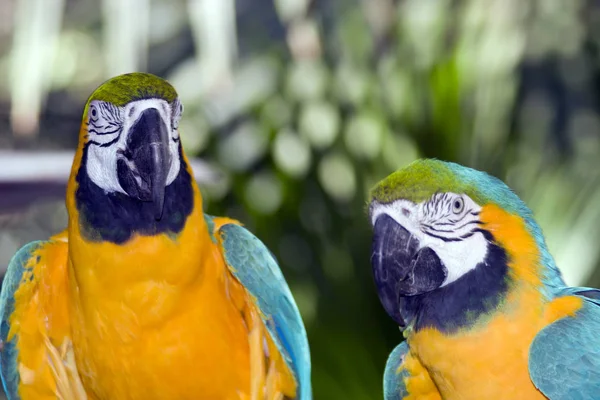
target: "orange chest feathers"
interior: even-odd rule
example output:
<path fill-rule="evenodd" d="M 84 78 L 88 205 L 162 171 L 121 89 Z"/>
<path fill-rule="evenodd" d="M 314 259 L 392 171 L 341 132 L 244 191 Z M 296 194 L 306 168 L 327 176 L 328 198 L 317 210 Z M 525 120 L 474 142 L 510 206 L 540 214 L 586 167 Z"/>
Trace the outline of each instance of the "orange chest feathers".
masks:
<path fill-rule="evenodd" d="M 581 305 L 580 299 L 573 297 L 565 297 L 543 305 L 539 294 L 533 291 L 520 294 L 521 305 L 509 312 L 500 314 L 486 322 L 485 326 L 447 336 L 433 329 L 423 329 L 408 339 L 412 354 L 420 363 L 411 363 L 412 373 L 422 373 L 421 369 L 425 367 L 443 399 L 504 399 L 508 398 L 521 399 L 545 399 L 530 380 L 528 368 L 529 350 L 534 337 L 543 327 L 557 319 L 575 312 Z"/>
<path fill-rule="evenodd" d="M 106 284 L 80 265 L 70 270 L 71 278 L 79 282 L 71 304 L 73 342 L 80 372 L 85 387 L 100 398 L 130 399 L 193 398 L 195 393 L 205 393 L 206 398 L 238 398 L 236 392 L 246 393 L 250 385 L 249 369 L 239 367 L 249 365 L 248 331 L 243 318 L 244 309 L 248 306 L 245 292 L 239 284 L 228 276 L 216 249 L 210 249 L 215 254 L 195 263 L 176 255 L 163 259 L 157 254 L 152 261 L 139 256 L 133 265 L 140 268 L 164 268 L 165 274 L 154 272 L 155 278 L 147 271 L 129 279 L 115 271 L 111 282 Z M 106 269 L 111 270 L 115 264 L 107 263 Z"/>
<path fill-rule="evenodd" d="M 12 325 L 19 338 L 18 346 L 21 377 L 20 392 L 23 398 L 56 398 L 58 392 L 71 393 L 77 379 L 70 379 L 70 388 L 65 389 L 65 383 L 48 362 L 50 355 L 56 355 L 59 364 L 63 346 L 68 343 L 74 361 L 71 365 L 80 379 L 85 396 L 62 396 L 71 399 L 192 399 L 250 399 L 253 393 L 271 390 L 293 398 L 296 388 L 295 380 L 265 327 L 253 298 L 233 276 L 224 262 L 220 247 L 211 241 L 202 241 L 202 257 L 191 258 L 187 252 L 170 251 L 171 239 L 150 237 L 135 239 L 136 251 L 124 251 L 108 244 L 93 244 L 107 248 L 93 249 L 75 246 L 62 235 L 59 242 L 47 246 L 41 253 L 40 261 L 32 271 L 33 278 L 18 291 Z"/>
<path fill-rule="evenodd" d="M 114 259 L 106 268 L 113 269 L 113 280 L 107 287 L 90 271 L 80 265 L 70 269 L 71 281 L 78 281 L 78 288 L 71 303 L 73 341 L 82 381 L 92 396 L 104 399 L 195 399 L 199 396 L 208 399 L 250 399 L 252 387 L 256 382 L 263 383 L 264 368 L 252 368 L 257 351 L 251 340 L 256 337 L 261 364 L 266 354 L 271 354 L 271 361 L 281 375 L 280 390 L 292 396 L 295 388 L 293 378 L 276 349 L 259 316 L 259 311 L 250 295 L 228 270 L 218 245 L 208 241 L 202 250 L 203 257 L 192 260 L 184 254 L 162 250 L 153 255 L 151 251 L 139 251 L 128 262 L 134 269 L 150 269 L 131 276 L 132 271 L 114 269 Z M 158 240 L 154 238 L 139 238 L 138 249 L 160 249 L 161 244 L 144 242 Z"/>

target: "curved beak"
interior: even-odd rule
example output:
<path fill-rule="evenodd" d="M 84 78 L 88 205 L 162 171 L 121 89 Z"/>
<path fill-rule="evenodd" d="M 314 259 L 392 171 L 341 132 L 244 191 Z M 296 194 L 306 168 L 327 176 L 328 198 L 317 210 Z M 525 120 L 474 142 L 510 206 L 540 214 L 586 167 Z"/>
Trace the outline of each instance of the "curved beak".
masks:
<path fill-rule="evenodd" d="M 145 202 L 153 202 L 155 220 L 160 220 L 162 216 L 167 178 L 171 165 L 172 159 L 169 148 L 169 135 L 167 126 L 157 109 L 150 108 L 142 112 L 128 133 L 126 149 L 118 154 L 117 167 L 117 172 L 120 185 L 129 196 Z"/>
<path fill-rule="evenodd" d="M 402 297 L 419 295 L 439 288 L 445 280 L 447 275 L 447 269 L 434 251 L 427 247 L 420 248 L 418 239 L 387 214 L 381 214 L 374 223 L 374 234 L 371 259 L 374 277 L 379 297 L 387 313 L 402 327 L 406 325 L 401 310 L 400 302 Z"/>

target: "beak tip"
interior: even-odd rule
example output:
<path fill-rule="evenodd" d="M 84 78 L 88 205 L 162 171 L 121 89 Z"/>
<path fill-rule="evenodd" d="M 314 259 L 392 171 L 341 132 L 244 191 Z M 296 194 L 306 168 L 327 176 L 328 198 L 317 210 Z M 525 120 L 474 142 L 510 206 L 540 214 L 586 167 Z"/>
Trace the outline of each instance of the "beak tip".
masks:
<path fill-rule="evenodd" d="M 155 220 L 159 221 L 162 218 L 164 206 L 164 188 L 161 194 L 162 195 L 155 195 L 155 198 L 153 199 L 154 213 Z"/>

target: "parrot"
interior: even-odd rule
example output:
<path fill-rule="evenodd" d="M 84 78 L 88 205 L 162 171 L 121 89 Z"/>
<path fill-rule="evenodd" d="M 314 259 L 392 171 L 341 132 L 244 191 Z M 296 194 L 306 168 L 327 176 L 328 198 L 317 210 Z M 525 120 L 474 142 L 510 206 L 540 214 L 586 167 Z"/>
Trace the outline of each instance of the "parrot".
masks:
<path fill-rule="evenodd" d="M 371 268 L 376 291 L 384 310 L 399 327 L 404 339 L 389 355 L 384 369 L 383 382 L 385 400 L 400 399 L 448 400 L 495 399 L 600 399 L 600 289 L 567 286 L 549 251 L 540 226 L 535 222 L 532 211 L 503 181 L 485 172 L 442 160 L 425 158 L 416 160 L 385 177 L 371 189 L 366 209 L 373 231 L 371 250 Z"/>
<path fill-rule="evenodd" d="M 135 72 L 114 76 L 96 88 L 85 103 L 77 148 L 66 190 L 67 229 L 47 239 L 26 244 L 11 258 L 0 292 L 0 374 L 7 399 L 79 399 L 112 400 L 157 399 L 312 400 L 310 355 L 306 332 L 299 310 L 277 262 L 269 249 L 237 220 L 204 214 L 202 197 L 180 139 L 179 124 L 184 108 L 175 89 L 169 82 L 151 73 Z"/>

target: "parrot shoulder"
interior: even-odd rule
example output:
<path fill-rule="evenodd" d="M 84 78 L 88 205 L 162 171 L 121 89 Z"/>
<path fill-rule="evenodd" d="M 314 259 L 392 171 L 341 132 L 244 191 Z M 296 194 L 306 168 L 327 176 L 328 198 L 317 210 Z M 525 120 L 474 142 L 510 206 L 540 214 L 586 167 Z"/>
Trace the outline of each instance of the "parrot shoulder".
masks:
<path fill-rule="evenodd" d="M 407 342 L 403 341 L 391 352 L 386 363 L 384 374 L 384 400 L 395 400 L 407 398 L 420 398 L 434 400 L 442 400 L 439 392 L 428 372 L 415 357 L 411 355 Z"/>
<path fill-rule="evenodd" d="M 312 400 L 312 392 L 310 378 L 311 367 L 308 342 L 304 324 L 291 292 L 277 262 L 272 254 L 260 240 L 238 222 L 227 218 L 205 217 L 213 241 L 219 243 L 226 263 L 233 276 L 237 279 L 252 297 L 260 311 L 261 318 L 270 336 L 287 365 L 294 375 L 298 389 L 298 400 Z"/>
<path fill-rule="evenodd" d="M 409 351 L 408 346 L 406 341 L 404 341 L 395 347 L 388 357 L 385 367 L 384 376 L 384 400 L 391 400 L 402 399 L 408 395 L 404 381 L 404 378 L 408 377 L 408 372 L 402 365 Z"/>
<path fill-rule="evenodd" d="M 20 287 L 24 277 L 29 280 L 33 279 L 32 271 L 34 264 L 33 259 L 39 248 L 46 243 L 42 241 L 34 241 L 23 246 L 12 258 L 7 268 L 2 284 L 2 288 L 0 294 L 0 338 L 2 341 L 2 349 L 0 355 L 0 373 L 4 389 L 9 399 L 14 398 L 18 398 L 18 389 L 19 377 L 17 363 L 17 351 L 15 347 L 14 329 L 11 329 L 11 320 L 15 307 L 15 294 Z"/>
<path fill-rule="evenodd" d="M 552 398 L 595 399 L 600 391 L 600 328 L 600 290 L 585 288 L 564 288 L 556 300 L 567 300 L 578 303 L 577 309 L 548 325 L 537 334 L 530 347 L 529 354 L 529 370 L 531 379 L 534 384 L 546 397 Z"/>
<path fill-rule="evenodd" d="M 21 396 L 37 398 L 55 397 L 66 393 L 58 389 L 65 383 L 70 387 L 79 385 L 69 333 L 69 323 L 67 303 L 67 263 L 68 245 L 64 236 L 60 234 L 47 241 L 36 241 L 23 246 L 11 259 L 4 278 L 0 295 L 0 315 L 1 319 L 0 336 L 2 343 L 0 354 L 0 374 L 5 392 L 9 399 L 17 399 Z M 71 394 L 81 389 L 72 389 Z"/>

